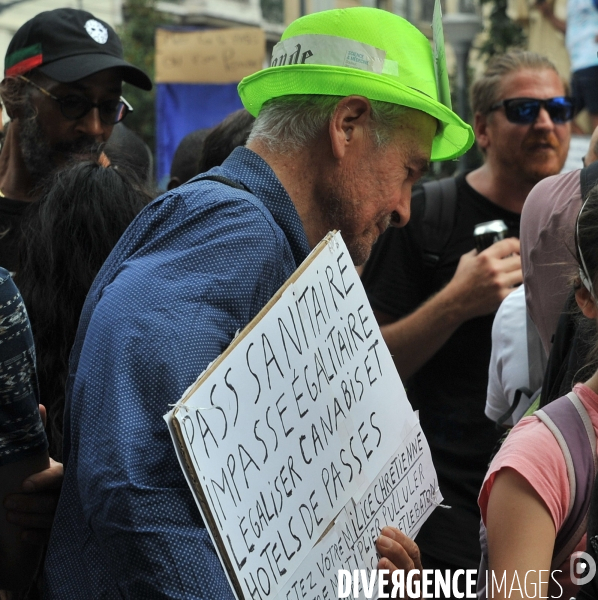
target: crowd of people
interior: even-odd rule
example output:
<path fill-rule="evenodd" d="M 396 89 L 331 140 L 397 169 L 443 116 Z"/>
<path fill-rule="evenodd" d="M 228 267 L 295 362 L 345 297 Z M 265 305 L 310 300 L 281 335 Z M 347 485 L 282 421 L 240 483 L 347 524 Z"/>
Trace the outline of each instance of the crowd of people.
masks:
<path fill-rule="evenodd" d="M 427 439 L 446 507 L 434 511 L 414 541 L 388 523 L 377 538 L 380 569 L 479 569 L 479 596 L 508 597 L 505 590 L 484 590 L 485 572 L 559 572 L 538 583 L 537 596 L 598 598 L 593 579 L 580 590 L 570 573 L 569 560 L 576 550 L 598 555 L 598 502 L 592 506 L 598 425 L 598 130 L 579 171 L 560 174 L 568 152 L 575 101 L 551 60 L 530 51 L 513 51 L 493 58 L 471 89 L 473 129 L 440 101 L 429 40 L 404 19 L 376 8 L 353 8 L 315 13 L 291 23 L 274 53 L 273 65 L 242 80 L 238 91 L 245 107 L 211 129 L 191 132 L 181 143 L 173 159 L 167 193 L 160 195 L 152 185 L 152 151 L 121 122 L 133 108 L 122 95 L 123 81 L 148 91 L 153 84 L 144 72 L 124 60 L 121 42 L 112 28 L 84 10 L 62 9 L 41 13 L 20 27 L 7 50 L 0 99 L 9 119 L 0 143 L 0 591 L 0 598 L 234 598 L 232 590 L 177 460 L 163 415 L 265 305 L 330 230 L 340 230 Z M 484 158 L 479 169 L 419 185 L 431 162 L 455 159 L 475 143 Z M 501 222 L 508 234 L 477 250 L 474 230 L 487 222 Z M 288 54 L 300 35 L 304 60 L 280 64 L 275 53 Z M 344 58 L 358 46 L 368 59 L 357 65 Z"/>

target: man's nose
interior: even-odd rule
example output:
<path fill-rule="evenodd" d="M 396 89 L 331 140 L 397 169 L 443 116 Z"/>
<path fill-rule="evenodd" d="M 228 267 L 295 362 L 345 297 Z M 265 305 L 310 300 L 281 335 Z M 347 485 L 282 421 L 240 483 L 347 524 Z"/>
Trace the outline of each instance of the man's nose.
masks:
<path fill-rule="evenodd" d="M 402 227 L 406 225 L 410 219 L 411 205 L 411 194 L 412 190 L 410 185 L 408 188 L 403 188 L 400 194 L 394 210 L 391 215 L 390 225 L 396 227 Z"/>
<path fill-rule="evenodd" d="M 108 126 L 101 121 L 98 107 L 93 107 L 91 110 L 78 120 L 77 127 L 78 130 L 88 136 L 98 139 L 104 139 L 108 130 Z"/>
<path fill-rule="evenodd" d="M 542 106 L 539 111 L 538 116 L 534 123 L 534 128 L 545 129 L 553 129 L 555 125 L 546 108 Z"/>

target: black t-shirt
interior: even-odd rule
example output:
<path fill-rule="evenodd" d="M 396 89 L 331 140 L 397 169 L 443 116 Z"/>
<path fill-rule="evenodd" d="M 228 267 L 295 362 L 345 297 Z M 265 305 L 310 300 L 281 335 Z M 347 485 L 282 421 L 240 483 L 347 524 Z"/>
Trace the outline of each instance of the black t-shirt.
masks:
<path fill-rule="evenodd" d="M 17 270 L 19 243 L 22 235 L 21 228 L 21 223 L 24 212 L 30 204 L 29 202 L 15 200 L 4 197 L 0 197 L 0 266 L 13 273 Z"/>
<path fill-rule="evenodd" d="M 484 415 L 491 348 L 491 331 L 494 314 L 472 319 L 460 326 L 439 351 L 415 374 L 406 382 L 407 393 L 414 409 L 419 409 L 422 427 L 428 440 L 439 479 L 440 490 L 451 509 L 436 508 L 416 539 L 422 551 L 437 559 L 466 568 L 477 568 L 479 561 L 479 514 L 477 498 L 488 464 L 491 453 L 499 437 L 492 422 Z M 373 308 L 397 319 L 409 315 L 433 294 L 449 282 L 455 273 L 460 257 L 474 248 L 473 231 L 476 224 L 497 219 L 503 219 L 513 235 L 518 236 L 520 216 L 496 205 L 475 191 L 461 175 L 456 178 L 458 196 L 454 228 L 438 265 L 433 269 L 424 267 L 420 240 L 423 211 L 423 194 L 420 189 L 413 193 L 411 221 L 403 229 L 389 229 L 378 241 L 366 266 L 362 279 Z"/>

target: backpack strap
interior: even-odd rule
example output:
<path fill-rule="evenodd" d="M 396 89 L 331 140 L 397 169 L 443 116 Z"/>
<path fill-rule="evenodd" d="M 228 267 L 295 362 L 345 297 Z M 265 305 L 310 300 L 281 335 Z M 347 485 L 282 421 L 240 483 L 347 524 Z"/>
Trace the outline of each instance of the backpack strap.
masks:
<path fill-rule="evenodd" d="M 425 202 L 423 218 L 421 224 L 423 260 L 425 268 L 434 269 L 437 265 L 453 231 L 456 216 L 457 194 L 456 180 L 453 176 L 436 181 L 430 181 L 423 184 L 423 189 Z"/>
<path fill-rule="evenodd" d="M 594 162 L 589 165 L 583 168 L 580 172 L 580 184 L 582 202 L 586 198 L 591 189 L 595 186 L 598 181 L 598 162 Z"/>
<path fill-rule="evenodd" d="M 540 406 L 543 408 L 565 394 L 573 388 L 572 379 L 584 363 L 578 363 L 575 359 L 576 355 L 573 351 L 576 344 L 577 324 L 575 317 L 576 300 L 573 289 L 568 296 L 558 321 L 557 327 L 555 331 L 542 385 Z M 581 356 L 586 357 L 582 351 Z"/>
<path fill-rule="evenodd" d="M 586 532 L 589 507 L 596 469 L 596 437 L 593 426 L 585 408 L 575 393 L 571 392 L 565 396 L 558 399 L 534 413 L 550 430 L 558 442 L 565 459 L 570 489 L 570 500 L 567 516 L 556 537 L 552 565 L 553 570 L 558 568 L 574 550 Z"/>
<path fill-rule="evenodd" d="M 510 428 L 513 426 L 509 424 L 505 425 L 505 424 L 512 416 L 519 405 L 522 396 L 526 396 L 528 399 L 528 408 L 533 405 L 536 400 L 540 395 L 541 389 L 537 389 L 534 393 L 530 388 L 524 387 L 520 387 L 515 392 L 512 403 L 508 410 L 496 420 L 495 425 L 496 430 L 504 433 L 505 427 Z M 501 445 L 504 440 L 498 441 Z"/>
<path fill-rule="evenodd" d="M 548 359 L 536 326 L 531 318 L 529 311 L 526 306 L 526 327 L 527 351 L 529 378 L 529 387 L 534 391 L 541 387 L 546 369 Z"/>

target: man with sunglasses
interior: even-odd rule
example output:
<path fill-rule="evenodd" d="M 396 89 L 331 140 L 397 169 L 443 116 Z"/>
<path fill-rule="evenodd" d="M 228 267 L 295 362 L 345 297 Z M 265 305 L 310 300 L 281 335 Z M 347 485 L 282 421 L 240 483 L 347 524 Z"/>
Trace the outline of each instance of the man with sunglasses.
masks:
<path fill-rule="evenodd" d="M 76 155 L 97 152 L 99 144 L 107 141 L 115 124 L 123 119 L 132 108 L 121 95 L 123 80 L 148 91 L 153 86 L 147 75 L 124 60 L 121 42 L 112 28 L 87 12 L 71 9 L 60 9 L 41 13 L 24 24 L 15 34 L 7 50 L 4 78 L 0 85 L 0 97 L 11 122 L 6 129 L 0 154 L 0 266 L 16 272 L 21 218 L 28 205 L 38 197 L 38 187 L 42 179 Z M 27 541 L 46 543 L 62 479 L 62 465 L 54 462 L 51 467 L 29 478 L 23 492 L 2 500 L 9 511 L 6 516 L 11 522 L 27 528 Z"/>
<path fill-rule="evenodd" d="M 124 60 L 121 42 L 112 28 L 88 12 L 72 9 L 58 9 L 40 13 L 22 26 L 13 37 L 5 58 L 5 77 L 0 86 L 0 94 L 10 121 L 0 156 L 0 230 L 7 233 L 0 238 L 0 265 L 12 271 L 16 270 L 16 246 L 18 241 L 20 218 L 28 203 L 37 199 L 37 187 L 44 177 L 73 157 L 97 152 L 99 145 L 107 141 L 115 124 L 123 120 L 133 107 L 121 96 L 123 81 L 149 91 L 152 85 L 147 75 Z"/>
<path fill-rule="evenodd" d="M 423 226 L 426 191 L 414 190 L 411 221 L 405 228 L 390 230 L 377 243 L 363 273 L 364 284 L 414 408 L 419 408 L 421 421 L 432 451 L 442 493 L 450 510 L 436 510 L 417 536 L 424 568 L 459 569 L 479 566 L 479 514 L 477 498 L 491 452 L 499 435 L 484 414 L 491 347 L 491 329 L 495 311 L 501 302 L 522 280 L 518 235 L 520 215 L 527 195 L 538 181 L 561 170 L 568 151 L 573 105 L 554 66 L 545 58 L 529 52 L 514 52 L 496 58 L 471 90 L 477 144 L 484 156 L 484 164 L 474 171 L 456 176 L 453 188 L 454 209 L 446 223 L 449 233 L 444 246 L 431 262 Z M 479 254 L 474 248 L 473 228 L 479 223 L 503 219 L 513 237 L 500 241 Z M 442 204 L 446 212 L 446 195 Z M 430 224 L 437 227 L 442 220 Z"/>

